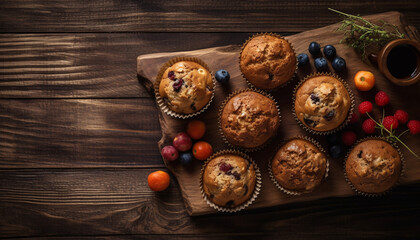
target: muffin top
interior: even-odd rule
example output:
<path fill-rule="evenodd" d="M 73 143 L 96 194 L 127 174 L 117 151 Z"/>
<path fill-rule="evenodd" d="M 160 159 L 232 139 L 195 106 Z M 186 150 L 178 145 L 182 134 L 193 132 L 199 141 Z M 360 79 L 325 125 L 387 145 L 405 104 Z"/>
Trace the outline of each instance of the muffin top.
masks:
<path fill-rule="evenodd" d="M 188 114 L 200 111 L 211 99 L 213 92 L 213 84 L 212 77 L 208 70 L 196 62 L 188 61 L 181 61 L 175 63 L 164 72 L 159 86 L 159 93 L 165 100 L 170 109 L 175 112 L 184 114 Z"/>
<path fill-rule="evenodd" d="M 280 123 L 280 119 L 276 103 L 271 99 L 259 93 L 252 91 L 246 91 L 233 96 L 224 106 L 221 116 L 221 128 L 227 141 L 233 145 L 245 148 L 255 148 L 262 145 L 273 136 L 275 135 Z"/>
<path fill-rule="evenodd" d="M 315 187 L 319 185 L 326 174 L 327 168 L 327 159 L 324 153 L 321 152 L 314 144 L 307 140 L 301 139 L 293 139 L 284 144 L 277 152 L 271 164 L 273 176 L 274 176 L 279 185 L 288 190 L 300 192 L 307 192 L 312 191 Z"/>
<path fill-rule="evenodd" d="M 326 75 L 309 77 L 296 91 L 294 107 L 297 118 L 306 126 L 311 129 L 322 132 L 332 130 L 340 126 L 347 119 L 351 105 L 351 101 L 349 93 L 341 81 L 334 77 Z"/>
<path fill-rule="evenodd" d="M 246 79 L 255 86 L 259 88 L 268 90 L 270 89 L 274 89 L 284 84 L 292 78 L 296 70 L 297 59 L 294 51 L 289 43 L 283 38 L 265 34 L 267 35 L 258 35 L 249 40 L 243 48 L 240 57 L 240 68 Z"/>
<path fill-rule="evenodd" d="M 219 156 L 211 160 L 207 164 L 204 170 L 203 177 L 203 189 L 208 199 L 208 200 L 221 207 L 234 208 L 244 203 L 252 197 L 256 181 L 256 173 L 253 164 L 247 160 L 237 155 L 231 154 L 224 154 L 226 155 Z"/>
<path fill-rule="evenodd" d="M 375 194 L 384 192 L 388 190 L 397 183 L 402 169 L 402 164 L 400 156 L 397 150 L 390 144 L 383 140 L 372 139 L 361 142 L 354 147 L 349 154 L 345 165 L 345 169 L 348 179 L 356 189 L 362 192 Z"/>

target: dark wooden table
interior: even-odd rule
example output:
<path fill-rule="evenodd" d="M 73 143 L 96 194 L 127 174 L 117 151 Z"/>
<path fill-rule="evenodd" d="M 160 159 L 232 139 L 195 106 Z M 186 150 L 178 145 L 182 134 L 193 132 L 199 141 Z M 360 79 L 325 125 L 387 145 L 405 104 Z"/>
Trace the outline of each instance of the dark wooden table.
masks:
<path fill-rule="evenodd" d="M 172 181 L 169 189 L 160 193 L 151 192 L 147 185 L 147 175 L 154 170 L 165 170 L 157 145 L 161 135 L 156 106 L 152 97 L 136 78 L 136 57 L 141 54 L 190 50 L 241 43 L 253 33 L 270 31 L 288 35 L 328 25 L 340 21 L 340 16 L 328 11 L 328 7 L 363 15 L 392 11 L 401 11 L 410 23 L 420 30 L 420 4 L 419 0 L 391 1 L 254 1 L 125 1 L 121 0 L 85 1 L 72 1 L 2 0 L 0 7 L 0 238 L 68 238 L 81 239 L 95 237 L 110 238 L 174 239 L 189 238 L 219 239 L 223 238 L 340 239 L 370 238 L 375 239 L 420 239 L 418 220 L 420 213 L 420 184 L 401 186 L 385 197 L 373 199 L 358 197 L 324 199 L 232 214 L 220 214 L 195 217 L 188 216 L 176 181 Z"/>

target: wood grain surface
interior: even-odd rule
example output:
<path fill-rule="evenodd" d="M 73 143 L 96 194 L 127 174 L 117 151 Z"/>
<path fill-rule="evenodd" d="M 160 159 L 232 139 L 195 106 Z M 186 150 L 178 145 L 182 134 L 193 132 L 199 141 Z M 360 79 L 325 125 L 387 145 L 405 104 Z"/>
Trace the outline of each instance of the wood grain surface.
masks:
<path fill-rule="evenodd" d="M 136 75 L 136 56 L 143 54 L 194 50 L 229 45 L 237 45 L 254 33 L 266 31 L 290 35 L 335 23 L 340 20 L 339 16 L 327 10 L 329 6 L 349 13 L 365 15 L 389 11 L 401 11 L 415 28 L 420 28 L 420 2 L 415 0 L 391 1 L 330 0 L 316 1 L 273 1 L 269 0 L 249 1 L 208 1 L 186 0 L 177 1 L 95 0 L 89 1 L 71 0 L 2 0 L 0 7 L 0 239 L 256 239 L 420 239 L 417 218 L 420 213 L 420 183 L 397 187 L 386 198 L 368 199 L 359 197 L 331 198 L 246 211 L 238 214 L 216 214 L 194 217 L 188 215 L 176 177 L 171 174 L 171 185 L 165 192 L 153 193 L 147 185 L 147 175 L 153 171 L 167 170 L 160 156 L 157 142 L 161 137 L 158 115 L 153 99 Z M 397 94 L 393 97 L 407 99 L 415 89 L 405 88 L 410 94 Z M 417 111 L 413 116 L 419 118 Z"/>
<path fill-rule="evenodd" d="M 139 98 L 137 99 L 61 99 L 49 100 L 45 99 L 39 100 L 0 100 L 0 134 L 0 168 L 78 168 L 111 167 L 115 168 L 133 166 L 162 165 L 153 160 L 161 157 L 156 148 L 156 143 L 159 139 L 160 129 L 156 107 L 153 100 L 149 98 Z M 144 121 L 138 116 L 146 116 L 150 121 Z"/>
<path fill-rule="evenodd" d="M 277 138 L 269 146 L 250 154 L 257 163 L 261 171 L 263 184 L 259 197 L 249 208 L 269 207 L 292 202 L 313 200 L 321 198 L 350 196 L 354 194 L 349 185 L 345 182 L 342 164 L 342 159 L 330 162 L 330 174 L 326 181 L 314 193 L 293 197 L 279 193 L 269 178 L 267 167 L 269 159 L 275 154 L 275 147 L 283 141 L 296 136 L 311 136 L 298 126 L 291 112 L 293 90 L 296 84 L 307 75 L 315 71 L 312 60 L 310 66 L 300 70 L 291 84 L 277 91 L 271 93 L 277 101 L 281 111 L 282 121 Z M 209 65 L 211 72 L 222 68 L 228 70 L 231 76 L 230 85 L 226 87 L 219 84 L 216 88 L 215 97 L 210 108 L 205 111 L 200 117 L 207 125 L 207 134 L 204 139 L 212 144 L 215 152 L 229 148 L 221 139 L 218 129 L 218 111 L 224 100 L 230 93 L 248 87 L 241 74 L 238 63 L 240 46 L 231 46 L 211 48 L 187 52 L 159 53 L 148 55 L 142 55 L 138 57 L 138 74 L 153 83 L 160 67 L 171 58 L 179 56 L 190 56 L 200 58 Z M 414 117 L 418 117 L 417 106 L 408 104 L 412 101 L 420 102 L 418 85 L 409 89 L 398 88 L 389 81 L 385 79 L 377 69 L 361 61 L 360 56 L 352 49 L 343 44 L 339 44 L 342 34 L 334 31 L 339 24 L 329 26 L 301 33 L 287 37 L 297 52 L 305 52 L 309 43 L 315 39 L 323 46 L 330 44 L 336 45 L 338 55 L 347 60 L 347 71 L 338 74 L 349 84 L 355 96 L 356 106 L 367 98 L 373 99 L 375 91 L 371 91 L 362 95 L 354 86 L 351 78 L 361 69 L 372 71 L 377 77 L 376 89 L 382 90 L 389 93 L 393 109 L 403 108 L 412 113 Z M 199 185 L 200 163 L 196 163 L 191 169 L 186 169 L 180 164 L 166 162 L 167 166 L 177 178 L 181 188 L 188 211 L 191 215 L 200 215 L 215 212 L 202 198 Z M 188 120 L 176 119 L 161 112 L 159 116 L 162 127 L 163 136 L 159 143 L 160 148 L 170 143 L 178 132 L 184 131 Z M 406 160 L 406 173 L 401 179 L 402 184 L 412 183 L 420 181 L 420 161 L 412 156 L 406 149 L 402 149 Z M 377 22 L 381 19 L 396 25 L 401 29 L 409 29 L 400 22 L 400 15 L 397 11 L 367 17 Z M 412 136 L 406 139 L 406 143 L 418 150 L 420 145 L 420 139 Z M 325 137 L 313 136 L 317 140 L 325 143 Z M 416 38 L 417 34 L 406 33 Z"/>
<path fill-rule="evenodd" d="M 151 171 L 149 167 L 137 169 L 115 169 L 111 168 L 95 169 L 47 169 L 41 172 L 33 169 L 21 170 L 0 170 L 0 207 L 0 231 L 2 237 L 48 237 L 69 236 L 75 238 L 92 235 L 115 237 L 124 234 L 142 234 L 142 239 L 148 239 L 148 234 L 160 234 L 161 238 L 166 239 L 168 234 L 174 234 L 181 238 L 199 238 L 204 237 L 208 239 L 240 237 L 249 239 L 262 235 L 271 236 L 280 235 L 293 238 L 325 237 L 325 233 L 345 239 L 352 239 L 362 236 L 380 239 L 385 236 L 408 237 L 418 235 L 417 218 L 420 213 L 418 205 L 420 198 L 410 193 L 420 190 L 419 186 L 405 186 L 398 188 L 385 198 L 370 199 L 358 197 L 324 199 L 305 204 L 292 204 L 248 212 L 248 214 L 221 214 L 202 217 L 190 217 L 185 211 L 180 193 L 174 181 L 166 192 L 156 193 L 150 191 L 146 182 L 140 179 Z M 163 168 L 156 168 L 152 170 L 166 170 Z"/>
<path fill-rule="evenodd" d="M 351 0 L 335 1 L 329 0 L 319 1 L 269 0 L 247 1 L 234 0 L 230 1 L 201 1 L 193 0 L 167 1 L 163 0 L 147 1 L 131 1 L 113 0 L 91 1 L 75 0 L 71 1 L 59 0 L 2 0 L 0 4 L 0 21 L 8 24 L 0 25 L 1 32 L 131 32 L 135 31 L 150 32 L 260 32 L 268 31 L 279 32 L 300 32 L 325 26 L 339 21 L 340 17 L 334 13 L 330 12 L 327 8 L 338 9 L 345 12 L 364 15 L 389 11 L 397 11 L 404 12 L 410 21 L 415 23 L 420 22 L 420 3 L 416 0 L 406 0 L 402 2 L 394 2 L 386 0 L 368 1 L 356 1 Z"/>
<path fill-rule="evenodd" d="M 238 44 L 251 34 L 243 33 L 230 34 L 226 33 L 198 33 L 193 35 L 185 33 L 103 33 L 81 34 L 0 34 L 0 57 L 3 61 L 0 70 L 0 98 L 127 98 L 150 97 L 149 93 L 139 84 L 136 74 L 136 57 L 140 54 L 146 54 L 156 52 L 177 51 L 181 50 L 186 51 L 200 48 L 220 46 L 231 44 Z"/>

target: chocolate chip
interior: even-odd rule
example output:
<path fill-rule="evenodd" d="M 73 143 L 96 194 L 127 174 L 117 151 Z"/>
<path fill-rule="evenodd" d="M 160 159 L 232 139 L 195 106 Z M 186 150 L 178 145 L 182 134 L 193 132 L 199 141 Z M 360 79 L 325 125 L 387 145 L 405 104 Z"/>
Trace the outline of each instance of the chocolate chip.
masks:
<path fill-rule="evenodd" d="M 311 99 L 313 103 L 314 104 L 318 103 L 320 100 L 318 96 L 314 93 L 313 92 L 310 96 Z"/>
<path fill-rule="evenodd" d="M 363 151 L 362 150 L 358 153 L 357 157 L 358 155 L 358 158 L 362 158 Z"/>
<path fill-rule="evenodd" d="M 248 192 L 248 186 L 246 185 L 244 186 L 245 190 L 243 196 L 245 196 Z"/>
<path fill-rule="evenodd" d="M 210 194 L 209 198 L 212 199 L 214 198 L 214 194 Z"/>
<path fill-rule="evenodd" d="M 334 118 L 335 112 L 336 111 L 332 110 L 331 111 L 324 115 L 323 118 L 327 120 L 328 121 L 332 120 L 333 116 Z"/>
<path fill-rule="evenodd" d="M 312 124 L 314 121 L 308 118 L 304 118 L 304 122 L 308 125 Z"/>
<path fill-rule="evenodd" d="M 273 80 L 274 75 L 271 73 L 269 73 L 269 80 Z"/>
<path fill-rule="evenodd" d="M 314 127 L 318 124 L 317 122 L 312 120 L 308 118 L 304 118 L 304 122 L 309 126 Z"/>
<path fill-rule="evenodd" d="M 230 207 L 234 204 L 234 200 L 232 200 L 228 201 L 225 205 L 227 206 L 225 207 Z"/>
<path fill-rule="evenodd" d="M 235 172 L 231 174 L 234 176 L 235 180 L 240 180 L 241 176 L 239 173 Z"/>
<path fill-rule="evenodd" d="M 192 103 L 190 106 L 190 108 L 194 111 L 196 111 L 195 103 Z"/>

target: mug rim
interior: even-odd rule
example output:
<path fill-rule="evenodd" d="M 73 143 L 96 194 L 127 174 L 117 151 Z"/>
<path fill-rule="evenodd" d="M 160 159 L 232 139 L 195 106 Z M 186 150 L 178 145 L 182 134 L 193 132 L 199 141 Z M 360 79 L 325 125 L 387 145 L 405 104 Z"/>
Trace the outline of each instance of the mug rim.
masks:
<path fill-rule="evenodd" d="M 417 64 L 420 65 L 420 43 L 414 40 L 408 39 L 397 39 L 392 41 L 387 44 L 382 48 L 378 57 L 378 66 L 380 70 L 385 76 L 389 80 L 394 83 L 401 86 L 405 86 L 414 84 L 419 81 L 420 77 L 420 67 L 418 66 L 415 70 L 415 74 L 413 77 L 405 78 L 397 78 L 393 76 L 390 72 L 388 68 L 386 59 L 391 51 L 393 49 L 397 46 L 405 44 L 413 47 L 417 52 L 416 54 L 417 58 Z"/>

